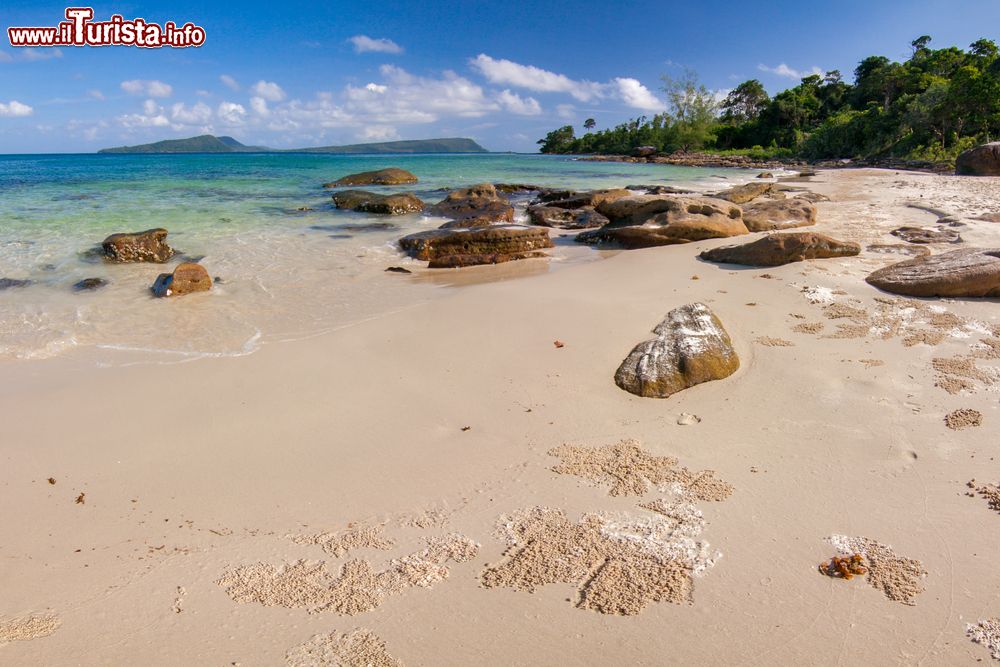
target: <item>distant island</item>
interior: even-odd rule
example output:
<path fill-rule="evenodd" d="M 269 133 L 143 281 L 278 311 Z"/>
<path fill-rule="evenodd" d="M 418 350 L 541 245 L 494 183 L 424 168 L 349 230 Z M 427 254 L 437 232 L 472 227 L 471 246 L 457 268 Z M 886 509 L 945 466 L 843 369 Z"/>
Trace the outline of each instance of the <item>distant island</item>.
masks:
<path fill-rule="evenodd" d="M 247 146 L 229 136 L 202 135 L 190 138 L 166 140 L 147 144 L 100 149 L 97 153 L 110 154 L 151 154 L 206 153 L 271 152 L 296 152 L 342 154 L 365 154 L 378 153 L 389 154 L 412 153 L 485 153 L 490 152 L 471 139 L 465 138 L 447 138 L 397 141 L 359 144 L 291 149 L 275 149 L 259 146 Z"/>

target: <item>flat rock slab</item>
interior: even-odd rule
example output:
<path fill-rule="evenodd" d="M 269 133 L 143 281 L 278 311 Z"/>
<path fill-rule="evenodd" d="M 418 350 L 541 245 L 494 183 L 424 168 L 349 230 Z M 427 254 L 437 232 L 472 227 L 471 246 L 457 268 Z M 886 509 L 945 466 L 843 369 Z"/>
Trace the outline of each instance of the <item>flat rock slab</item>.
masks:
<path fill-rule="evenodd" d="M 578 235 L 575 240 L 586 243 L 616 242 L 628 249 L 640 248 L 693 242 L 713 238 L 724 238 L 748 233 L 739 207 L 727 201 L 702 197 L 664 196 L 632 196 L 598 206 L 597 211 L 613 221 L 600 229 Z"/>
<path fill-rule="evenodd" d="M 380 170 L 356 173 L 341 178 L 334 182 L 323 184 L 327 188 L 336 187 L 366 185 L 391 185 L 417 183 L 418 179 L 414 174 L 399 168 L 387 168 Z"/>
<path fill-rule="evenodd" d="M 943 243 L 957 243 L 962 241 L 961 237 L 959 233 L 951 229 L 938 229 L 922 227 L 904 226 L 891 231 L 891 234 L 909 243 L 920 244 Z"/>
<path fill-rule="evenodd" d="M 743 185 L 734 187 L 713 196 L 737 204 L 744 204 L 771 192 L 773 188 L 773 183 L 750 183 Z"/>
<path fill-rule="evenodd" d="M 615 383 L 626 391 L 642 397 L 665 398 L 694 385 L 727 377 L 739 368 L 740 363 L 727 332 L 715 314 L 703 303 L 693 303 L 672 310 L 653 331 L 656 337 L 641 343 L 634 348 L 619 367 L 615 375 Z"/>
<path fill-rule="evenodd" d="M 772 267 L 805 260 L 854 256 L 860 254 L 861 248 L 857 243 L 840 241 L 828 236 L 811 232 L 793 232 L 781 234 L 773 234 L 753 242 L 740 245 L 720 247 L 704 251 L 700 254 L 701 258 L 713 262 L 754 266 Z"/>
<path fill-rule="evenodd" d="M 791 228 L 810 226 L 816 224 L 817 214 L 815 205 L 811 202 L 801 198 L 796 197 L 780 200 L 764 200 L 745 205 L 742 209 L 744 223 L 749 230 L 753 232 L 774 231 Z"/>
<path fill-rule="evenodd" d="M 439 229 L 420 232 L 399 239 L 399 246 L 409 255 L 420 260 L 435 262 L 449 256 L 463 256 L 462 265 L 469 265 L 469 256 L 482 257 L 481 263 L 496 263 L 493 257 L 506 256 L 516 259 L 523 254 L 554 247 L 546 228 L 511 225 L 495 225 L 490 227 Z"/>
<path fill-rule="evenodd" d="M 872 273 L 865 280 L 870 284 L 885 291 L 901 295 L 921 297 L 1000 297 L 1000 248 L 989 249 L 965 249 L 913 259 L 887 266 Z"/>
<path fill-rule="evenodd" d="M 360 212 L 388 215 L 401 215 L 421 211 L 425 204 L 417 197 L 408 193 L 383 195 L 360 190 L 345 190 L 335 193 L 332 198 L 336 207 L 342 209 L 348 209 Z"/>

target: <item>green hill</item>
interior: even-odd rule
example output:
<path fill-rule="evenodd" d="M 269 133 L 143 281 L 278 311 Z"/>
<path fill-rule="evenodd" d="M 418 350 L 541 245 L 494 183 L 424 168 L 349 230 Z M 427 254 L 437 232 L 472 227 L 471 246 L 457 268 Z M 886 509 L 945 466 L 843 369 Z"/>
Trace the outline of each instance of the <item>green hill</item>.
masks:
<path fill-rule="evenodd" d="M 190 138 L 166 140 L 148 144 L 101 149 L 98 153 L 151 154 L 195 153 L 272 152 L 297 152 L 343 154 L 361 154 L 436 153 L 484 153 L 489 152 L 470 138 L 449 138 L 399 141 L 280 150 L 256 146 L 247 146 L 229 136 L 217 137 L 210 134 Z"/>

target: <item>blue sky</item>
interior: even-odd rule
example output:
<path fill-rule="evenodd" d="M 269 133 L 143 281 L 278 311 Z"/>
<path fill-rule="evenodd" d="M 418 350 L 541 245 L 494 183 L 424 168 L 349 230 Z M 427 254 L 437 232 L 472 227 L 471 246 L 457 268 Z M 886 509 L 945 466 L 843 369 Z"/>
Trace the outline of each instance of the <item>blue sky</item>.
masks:
<path fill-rule="evenodd" d="M 536 140 L 555 127 L 594 117 L 601 128 L 662 109 L 661 76 L 692 68 L 711 89 L 723 91 L 748 78 L 759 78 L 772 93 L 796 84 L 798 75 L 839 68 L 847 77 L 860 59 L 873 53 L 904 60 L 914 37 L 931 34 L 933 47 L 964 46 L 981 37 L 1000 39 L 1000 0 L 844 0 L 837 3 L 687 1 L 631 2 L 425 2 L 253 2 L 231 3 L 183 2 L 94 4 L 96 21 L 116 13 L 157 23 L 190 21 L 207 29 L 205 46 L 186 49 L 90 48 L 12 49 L 5 38 L 9 26 L 55 26 L 63 17 L 66 4 L 7 1 L 0 13 L 0 152 L 88 152 L 104 147 L 207 133 L 231 135 L 246 143 L 280 148 L 443 136 L 469 136 L 492 150 L 534 151 Z"/>

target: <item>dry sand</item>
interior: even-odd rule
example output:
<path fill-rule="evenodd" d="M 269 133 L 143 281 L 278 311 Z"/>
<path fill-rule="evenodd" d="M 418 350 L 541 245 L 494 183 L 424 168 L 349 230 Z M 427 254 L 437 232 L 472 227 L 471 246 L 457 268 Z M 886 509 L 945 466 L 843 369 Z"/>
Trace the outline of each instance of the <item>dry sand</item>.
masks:
<path fill-rule="evenodd" d="M 906 255 L 866 250 L 859 256 L 757 270 L 702 263 L 696 253 L 730 240 L 631 251 L 550 273 L 536 261 L 476 270 L 477 281 L 423 305 L 307 340 L 265 346 L 251 356 L 166 365 L 132 354 L 133 364 L 97 368 L 85 348 L 58 359 L 4 364 L 0 393 L 0 506 L 5 508 L 0 546 L 0 665 L 266 665 L 326 662 L 423 665 L 901 664 L 950 665 L 990 659 L 991 631 L 977 644 L 965 638 L 968 624 L 1000 616 L 997 514 L 965 494 L 989 496 L 989 485 L 964 486 L 965 479 L 999 480 L 1000 304 L 995 300 L 899 299 L 870 288 L 863 276 Z M 956 216 L 965 246 L 1000 247 L 1000 224 L 979 219 L 1000 210 L 1000 179 L 966 179 L 892 171 L 828 171 L 799 185 L 827 195 L 814 230 L 867 246 L 899 244 L 888 232 L 902 225 L 938 227 L 936 210 Z M 613 371 L 650 324 L 672 308 L 696 301 L 706 302 L 726 325 L 743 363 L 738 373 L 662 400 L 637 398 L 614 386 Z M 861 535 L 902 555 L 907 577 L 876 580 L 908 606 L 852 582 L 819 576 L 816 566 L 830 557 L 830 534 Z M 684 497 L 681 461 L 689 476 L 708 469 L 737 491 L 720 503 Z M 609 495 L 616 469 L 605 448 L 625 440 L 641 442 L 621 480 L 632 494 Z M 962 409 L 982 414 L 980 427 L 949 430 L 944 417 Z M 405 276 L 399 280 L 461 282 L 461 271 Z M 500 516 L 516 529 L 501 540 L 492 535 Z M 677 425 L 681 413 L 696 414 L 702 421 Z M 770 339 L 795 343 L 776 347 L 754 342 Z"/>

